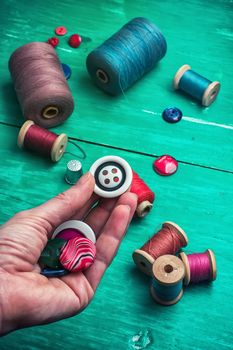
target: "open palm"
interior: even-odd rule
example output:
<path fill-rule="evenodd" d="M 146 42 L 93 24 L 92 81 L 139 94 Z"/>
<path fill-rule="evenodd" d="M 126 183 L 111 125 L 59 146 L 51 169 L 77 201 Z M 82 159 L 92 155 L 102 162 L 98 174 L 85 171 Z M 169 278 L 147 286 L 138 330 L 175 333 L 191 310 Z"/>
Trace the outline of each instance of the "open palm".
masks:
<path fill-rule="evenodd" d="M 116 252 L 135 210 L 137 200 L 135 195 L 131 193 L 126 193 L 117 199 L 100 199 L 93 193 L 94 181 L 92 174 L 88 173 L 79 180 L 78 184 L 38 207 L 18 213 L 2 226 L 0 232 L 0 334 L 4 334 L 16 329 L 29 326 L 48 323 L 77 314 L 85 308 L 91 300 L 105 270 L 112 260 Z M 40 269 L 37 263 L 42 251 L 55 228 L 63 222 L 72 219 L 83 220 L 92 227 L 97 237 L 96 249 L 97 255 L 94 263 L 87 271 L 74 273 L 58 278 L 48 278 L 40 274 Z M 98 205 L 92 207 L 98 200 Z"/>

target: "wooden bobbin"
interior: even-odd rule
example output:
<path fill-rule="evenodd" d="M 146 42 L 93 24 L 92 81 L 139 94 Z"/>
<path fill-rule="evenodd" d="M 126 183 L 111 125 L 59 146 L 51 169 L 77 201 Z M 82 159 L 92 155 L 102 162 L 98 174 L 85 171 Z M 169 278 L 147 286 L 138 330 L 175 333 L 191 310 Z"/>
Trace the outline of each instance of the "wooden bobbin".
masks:
<path fill-rule="evenodd" d="M 192 68 L 188 65 L 186 64 L 182 66 L 181 66 L 176 73 L 173 80 L 173 86 L 175 90 L 178 90 L 179 88 L 179 83 L 182 77 L 186 71 L 191 69 Z"/>
<path fill-rule="evenodd" d="M 97 69 L 96 74 L 97 78 L 99 79 L 101 83 L 106 84 L 109 82 L 109 78 L 107 74 L 104 70 L 100 69 Z"/>
<path fill-rule="evenodd" d="M 60 160 L 64 153 L 67 145 L 68 140 L 67 135 L 63 133 L 64 134 L 62 134 L 58 136 L 53 144 L 50 154 L 52 161 L 56 162 Z M 33 121 L 29 120 L 27 120 L 22 126 L 19 132 L 18 137 L 17 143 L 20 148 L 22 149 L 24 146 L 24 140 L 27 133 L 30 127 L 35 124 Z"/>
<path fill-rule="evenodd" d="M 220 89 L 220 83 L 217 81 L 215 81 L 211 83 L 205 91 L 202 98 L 202 105 L 207 107 L 214 102 L 217 96 Z"/>
<path fill-rule="evenodd" d="M 152 266 L 155 260 L 152 256 L 143 250 L 141 249 L 136 249 L 133 253 L 133 259 L 138 268 L 144 273 L 151 276 L 152 274 Z M 181 239 L 182 243 L 182 246 L 186 246 L 188 243 L 188 239 L 183 229 L 173 222 L 168 221 L 163 223 L 162 227 L 166 227 L 170 228 L 175 229 L 177 234 L 178 234 Z"/>
<path fill-rule="evenodd" d="M 51 119 L 57 117 L 58 113 L 59 115 L 59 111 L 58 107 L 54 106 L 48 106 L 44 108 L 42 112 L 42 116 L 47 119 Z"/>
<path fill-rule="evenodd" d="M 215 255 L 211 249 L 207 249 L 206 251 L 209 257 L 210 261 L 211 273 L 209 281 L 214 281 L 216 278 L 217 271 Z M 185 268 L 184 285 L 189 285 L 190 281 L 190 277 L 191 273 L 190 272 L 190 268 L 188 259 L 187 255 L 183 252 L 182 251 L 179 255 L 183 263 Z"/>
<path fill-rule="evenodd" d="M 137 206 L 136 210 L 137 216 L 141 217 L 145 217 L 151 210 L 153 206 L 153 204 L 147 200 L 142 202 Z"/>
<path fill-rule="evenodd" d="M 208 86 L 204 93 L 202 97 L 202 105 L 206 107 L 213 103 L 217 96 L 220 89 L 220 84 L 218 81 L 214 81 Z M 179 88 L 179 84 L 182 77 L 185 73 L 187 70 L 191 70 L 191 68 L 189 65 L 185 64 L 179 68 L 173 80 L 173 86 L 175 90 L 178 90 Z"/>
<path fill-rule="evenodd" d="M 174 286 L 183 280 L 185 273 L 185 268 L 183 262 L 177 257 L 173 255 L 163 255 L 158 258 L 154 263 L 152 269 L 152 274 L 157 283 L 165 286 L 170 287 Z M 178 302 L 181 298 L 183 294 L 183 287 L 177 296 L 172 300 L 163 300 L 159 297 L 157 295 L 154 287 L 151 284 L 151 294 L 155 301 L 163 305 L 172 305 Z"/>

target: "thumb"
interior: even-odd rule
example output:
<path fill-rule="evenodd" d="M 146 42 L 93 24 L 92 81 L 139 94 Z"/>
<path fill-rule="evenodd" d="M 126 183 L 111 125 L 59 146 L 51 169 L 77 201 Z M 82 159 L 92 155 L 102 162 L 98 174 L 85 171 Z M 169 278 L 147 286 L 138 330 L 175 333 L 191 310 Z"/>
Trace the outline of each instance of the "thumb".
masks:
<path fill-rule="evenodd" d="M 69 219 L 76 214 L 76 212 L 82 208 L 90 198 L 93 192 L 95 183 L 93 176 L 88 172 L 80 178 L 76 185 L 72 186 L 71 188 L 66 191 L 59 194 L 45 203 L 30 210 L 30 214 L 35 216 L 45 221 L 51 225 L 47 231 L 49 232 L 58 226 L 65 221 Z"/>

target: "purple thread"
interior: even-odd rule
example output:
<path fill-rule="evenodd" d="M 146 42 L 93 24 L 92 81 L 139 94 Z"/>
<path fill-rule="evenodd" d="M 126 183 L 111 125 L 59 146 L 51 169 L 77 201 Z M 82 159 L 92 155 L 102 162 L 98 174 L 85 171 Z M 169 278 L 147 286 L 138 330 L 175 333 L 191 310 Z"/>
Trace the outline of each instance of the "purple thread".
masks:
<path fill-rule="evenodd" d="M 211 262 L 209 256 L 207 252 L 203 253 L 198 253 L 187 255 L 190 271 L 190 282 L 195 283 L 196 283 L 210 279 L 211 269 Z"/>
<path fill-rule="evenodd" d="M 25 119 L 33 120 L 37 124 L 46 128 L 52 127 L 62 123 L 72 114 L 74 107 L 74 102 L 62 70 L 60 61 L 53 47 L 47 43 L 39 42 L 32 42 L 21 47 L 15 50 L 11 56 L 9 62 L 9 69 L 11 74 L 18 99 Z M 45 109 L 50 106 L 54 108 L 53 115 L 47 118 L 43 116 Z"/>

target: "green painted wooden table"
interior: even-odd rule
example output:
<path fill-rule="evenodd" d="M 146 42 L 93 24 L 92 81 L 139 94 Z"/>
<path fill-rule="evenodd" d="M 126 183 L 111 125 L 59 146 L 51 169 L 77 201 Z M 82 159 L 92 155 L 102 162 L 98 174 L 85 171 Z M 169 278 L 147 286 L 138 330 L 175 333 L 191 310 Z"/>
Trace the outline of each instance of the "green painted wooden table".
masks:
<path fill-rule="evenodd" d="M 18 149 L 16 143 L 18 128 L 23 122 L 22 114 L 17 103 L 7 67 L 8 58 L 15 48 L 31 41 L 44 41 L 51 37 L 56 26 L 65 25 L 71 33 L 78 32 L 87 39 L 78 50 L 69 48 L 66 37 L 62 37 L 57 52 L 61 61 L 70 65 L 73 72 L 69 83 L 76 105 L 73 115 L 61 126 L 54 129 L 57 133 L 65 132 L 77 141 L 87 154 L 87 158 L 83 161 L 84 170 L 88 170 L 94 160 L 104 155 L 112 154 L 123 156 L 156 193 L 156 200 L 153 210 L 146 218 L 133 221 L 113 263 L 103 278 L 93 302 L 83 313 L 75 317 L 46 326 L 20 330 L 0 339 L 0 349 L 115 349 L 214 349 L 232 349 L 233 337 L 231 276 L 233 238 L 232 240 L 233 156 L 232 137 L 233 133 L 232 104 L 233 73 L 232 69 L 233 5 L 231 0 L 205 1 L 198 0 L 186 1 L 99 1 L 92 0 L 86 2 L 70 0 L 62 2 L 36 0 L 32 5 L 30 1 L 3 0 L 0 4 L 1 28 L 1 91 L 0 112 L 1 186 L 0 194 L 2 223 L 16 212 L 38 204 L 69 187 L 63 180 L 66 162 L 73 157 L 67 152 L 58 164 L 52 164 L 46 160 Z M 134 265 L 131 256 L 134 249 L 139 247 L 167 220 L 175 221 L 187 232 L 190 242 L 186 252 L 200 252 L 208 248 L 214 249 L 217 260 L 218 274 L 216 282 L 188 287 L 179 303 L 171 307 L 162 307 L 153 302 L 149 293 L 150 280 L 139 272 Z M 87 54 L 129 20 L 137 16 L 147 16 L 160 27 L 168 41 L 168 53 L 156 68 L 126 92 L 124 96 L 114 97 L 107 96 L 92 84 L 85 68 L 85 61 Z M 183 63 L 188 63 L 195 70 L 212 80 L 221 80 L 222 86 L 218 99 L 211 107 L 203 108 L 194 101 L 172 90 L 171 84 L 174 73 Z M 165 153 L 171 154 L 179 160 L 179 170 L 175 175 L 165 178 L 153 173 L 152 166 L 155 157 Z M 181 122 L 175 125 L 166 124 L 161 117 L 162 110 L 169 105 L 174 105 L 182 109 L 185 116 Z M 77 154 L 77 149 L 69 143 L 68 151 Z M 144 337 L 144 345 L 136 340 L 141 333 Z"/>

